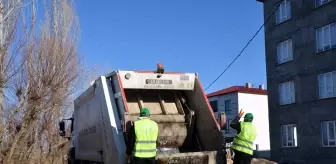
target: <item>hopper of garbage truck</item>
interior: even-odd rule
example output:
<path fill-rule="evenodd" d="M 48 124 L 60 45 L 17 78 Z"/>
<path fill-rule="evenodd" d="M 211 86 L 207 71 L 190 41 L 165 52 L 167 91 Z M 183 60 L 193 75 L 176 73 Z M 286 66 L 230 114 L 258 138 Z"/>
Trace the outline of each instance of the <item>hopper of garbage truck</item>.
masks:
<path fill-rule="evenodd" d="M 187 126 L 185 117 L 185 113 L 182 108 L 182 105 L 180 101 L 176 92 L 162 91 L 156 91 L 152 90 L 148 91 L 134 90 L 125 90 L 127 100 L 128 100 L 129 113 L 126 113 L 125 118 L 126 120 L 135 121 L 139 116 L 140 108 L 145 107 L 149 108 L 151 115 L 151 119 L 158 123 L 159 128 L 158 145 L 159 148 L 177 148 L 182 146 L 187 136 Z"/>
<path fill-rule="evenodd" d="M 125 107 L 123 114 L 124 130 L 126 135 L 128 132 L 128 125 L 135 121 L 139 117 L 140 109 L 145 107 L 150 110 L 150 118 L 156 122 L 159 127 L 159 131 L 157 143 L 157 163 L 210 163 L 214 160 L 218 162 L 223 155 L 222 146 L 222 138 L 219 126 L 199 80 L 195 74 L 176 73 L 174 74 L 165 73 L 158 76 L 152 73 L 147 73 L 127 71 L 119 71 L 118 73 L 122 84 Z M 149 82 L 148 79 L 156 79 Z M 127 136 L 125 140 L 127 144 Z"/>

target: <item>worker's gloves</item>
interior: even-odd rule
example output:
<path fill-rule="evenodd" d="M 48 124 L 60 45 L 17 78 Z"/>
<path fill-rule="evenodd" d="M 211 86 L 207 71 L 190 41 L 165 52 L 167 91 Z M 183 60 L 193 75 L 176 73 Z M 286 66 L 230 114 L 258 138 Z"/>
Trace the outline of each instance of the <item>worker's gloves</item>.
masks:
<path fill-rule="evenodd" d="M 242 108 L 239 112 L 239 117 L 241 118 L 244 114 L 244 112 Z"/>

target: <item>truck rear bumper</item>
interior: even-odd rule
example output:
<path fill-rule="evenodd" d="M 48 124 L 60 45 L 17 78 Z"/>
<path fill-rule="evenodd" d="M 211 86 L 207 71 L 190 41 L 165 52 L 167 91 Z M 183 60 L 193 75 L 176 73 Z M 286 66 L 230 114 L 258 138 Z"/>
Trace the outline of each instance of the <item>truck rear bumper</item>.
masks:
<path fill-rule="evenodd" d="M 158 154 L 156 158 L 158 164 L 182 164 L 180 163 L 187 164 L 216 164 L 216 158 L 217 152 L 215 151 L 207 151 L 203 152 L 199 152 L 185 153 L 167 154 Z"/>

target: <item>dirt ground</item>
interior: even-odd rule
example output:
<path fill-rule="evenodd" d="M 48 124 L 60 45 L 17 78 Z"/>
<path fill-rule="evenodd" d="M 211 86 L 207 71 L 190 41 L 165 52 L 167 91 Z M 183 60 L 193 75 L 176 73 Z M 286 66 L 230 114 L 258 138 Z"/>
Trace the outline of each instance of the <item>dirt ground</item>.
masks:
<path fill-rule="evenodd" d="M 259 158 L 253 158 L 251 164 L 279 164 L 276 162 L 270 161 L 265 159 Z M 233 164 L 233 161 L 231 159 L 231 152 L 229 151 L 227 151 L 227 164 Z"/>
<path fill-rule="evenodd" d="M 275 162 L 264 159 L 256 158 L 258 159 L 253 159 L 252 162 L 252 164 L 277 164 L 279 163 Z"/>
<path fill-rule="evenodd" d="M 263 159 L 258 158 L 256 159 L 254 158 L 251 163 L 252 164 L 278 164 L 278 163 Z M 227 164 L 233 164 L 233 161 L 228 159 Z"/>

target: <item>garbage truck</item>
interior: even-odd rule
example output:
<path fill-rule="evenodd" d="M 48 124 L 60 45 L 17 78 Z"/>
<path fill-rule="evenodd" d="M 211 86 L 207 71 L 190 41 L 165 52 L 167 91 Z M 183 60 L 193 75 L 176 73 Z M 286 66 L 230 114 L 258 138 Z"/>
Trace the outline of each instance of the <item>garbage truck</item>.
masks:
<path fill-rule="evenodd" d="M 225 140 L 220 132 L 225 123 L 225 114 L 218 116 L 213 112 L 199 79 L 197 73 L 170 72 L 166 72 L 163 68 L 162 64 L 158 64 L 156 70 L 152 71 L 143 71 L 117 70 L 107 75 L 101 76 L 90 84 L 89 88 L 85 90 L 81 95 L 74 100 L 74 111 L 72 117 L 67 119 L 62 119 L 59 124 L 60 136 L 68 138 L 69 144 L 68 163 L 93 163 L 116 164 L 124 164 L 127 141 L 127 135 L 129 132 L 129 126 L 139 117 L 140 109 L 145 107 L 150 110 L 150 118 L 158 123 L 159 131 L 159 135 L 157 141 L 157 152 L 156 163 L 169 164 L 182 163 L 189 164 L 222 164 L 226 162 Z M 68 119 L 71 122 L 70 134 L 66 134 L 66 130 L 65 126 Z"/>

